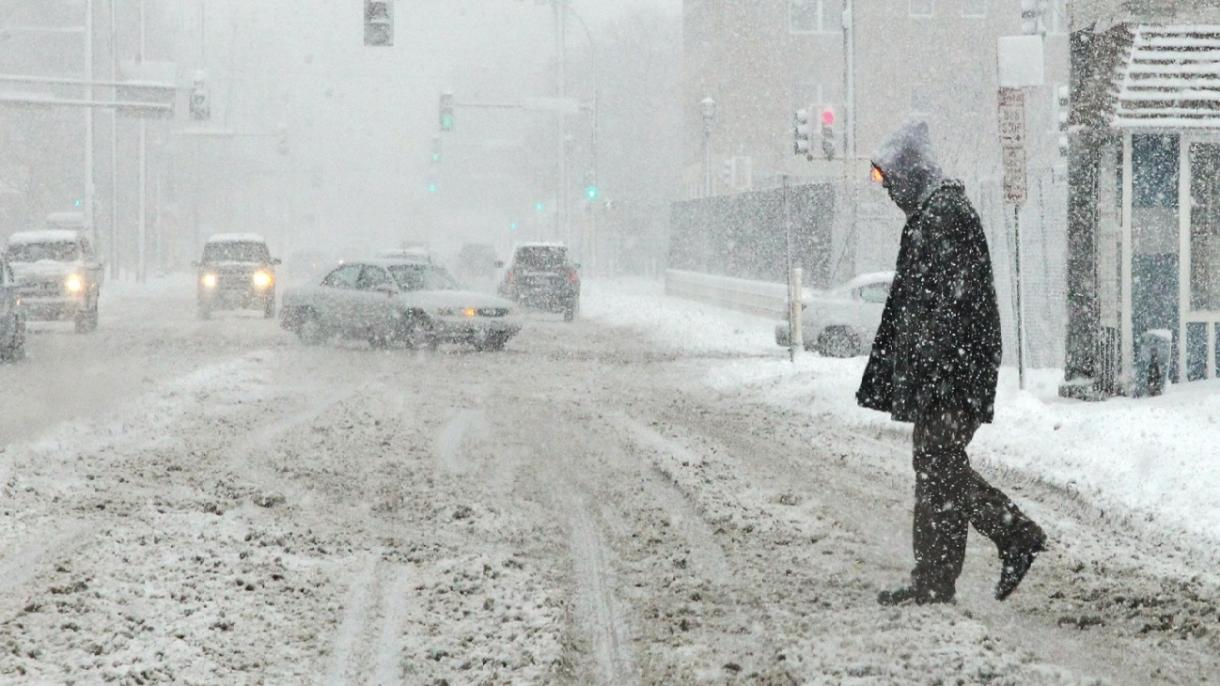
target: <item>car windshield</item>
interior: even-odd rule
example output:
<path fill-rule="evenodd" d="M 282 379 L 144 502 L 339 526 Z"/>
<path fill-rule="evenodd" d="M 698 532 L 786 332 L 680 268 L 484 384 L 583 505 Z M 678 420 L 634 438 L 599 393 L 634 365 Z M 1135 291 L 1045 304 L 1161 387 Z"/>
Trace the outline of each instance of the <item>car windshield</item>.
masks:
<path fill-rule="evenodd" d="M 233 241 L 208 243 L 204 250 L 204 262 L 232 262 L 265 263 L 269 262 L 269 251 L 264 243 L 248 241 Z"/>
<path fill-rule="evenodd" d="M 61 262 L 68 262 L 77 260 L 80 256 L 79 244 L 69 241 L 55 241 L 53 242 L 40 242 L 20 243 L 8 246 L 8 256 L 10 261 L 20 263 L 36 262 L 45 260 Z"/>
<path fill-rule="evenodd" d="M 390 267 L 390 271 L 400 288 L 405 291 L 459 290 L 460 286 L 457 281 L 444 270 L 439 268 L 427 265 L 401 265 Z"/>
<path fill-rule="evenodd" d="M 566 263 L 566 249 L 562 247 L 548 246 L 520 247 L 516 254 L 517 265 L 521 268 L 535 270 L 552 270 L 562 268 Z"/>

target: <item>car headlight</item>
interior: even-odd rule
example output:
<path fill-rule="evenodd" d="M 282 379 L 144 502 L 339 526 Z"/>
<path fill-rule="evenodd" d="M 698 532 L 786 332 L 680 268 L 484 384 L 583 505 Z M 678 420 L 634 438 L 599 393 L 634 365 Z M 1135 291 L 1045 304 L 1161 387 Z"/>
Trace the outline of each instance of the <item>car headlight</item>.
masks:
<path fill-rule="evenodd" d="M 476 308 L 469 307 L 463 309 L 463 314 L 466 318 L 471 319 L 476 317 L 478 312 Z"/>
<path fill-rule="evenodd" d="M 253 274 L 252 280 L 255 287 L 261 289 L 269 287 L 272 283 L 273 279 L 270 273 L 263 271 L 258 271 Z"/>
<path fill-rule="evenodd" d="M 83 279 L 78 275 L 73 274 L 73 275 L 68 276 L 65 282 L 65 286 L 68 292 L 73 293 L 78 293 L 82 291 L 84 287 Z"/>
<path fill-rule="evenodd" d="M 437 316 L 441 316 L 443 317 L 450 316 L 454 316 L 456 313 L 454 309 L 448 308 L 441 308 L 436 311 Z"/>
<path fill-rule="evenodd" d="M 213 273 L 206 273 L 201 278 L 201 284 L 208 289 L 213 289 L 217 287 L 218 279 L 217 275 Z"/>

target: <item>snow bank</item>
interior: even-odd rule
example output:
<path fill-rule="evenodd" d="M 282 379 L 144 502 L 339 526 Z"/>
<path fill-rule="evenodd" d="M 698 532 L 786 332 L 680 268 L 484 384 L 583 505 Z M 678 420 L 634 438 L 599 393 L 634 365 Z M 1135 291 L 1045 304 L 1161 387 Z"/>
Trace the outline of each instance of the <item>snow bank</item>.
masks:
<path fill-rule="evenodd" d="M 1220 450 L 1220 382 L 1201 382 L 1171 387 L 1163 397 L 1144 399 L 1114 399 L 1100 403 L 1063 400 L 1056 393 L 1062 374 L 1059 370 L 1032 370 L 1026 391 L 1019 390 L 1016 369 L 1002 369 L 995 422 L 981 429 L 972 445 L 976 455 L 1080 493 L 1102 508 L 1116 507 L 1197 536 L 1220 540 L 1220 461 L 1215 456 Z M 661 284 L 639 280 L 589 284 L 584 310 L 590 318 L 643 331 L 663 345 L 701 353 L 725 353 L 726 360 L 710 362 L 705 382 L 718 392 L 739 394 L 791 410 L 836 418 L 847 426 L 872 434 L 908 431 L 881 414 L 857 407 L 854 397 L 865 359 L 833 360 L 805 353 L 793 365 L 772 339 L 775 322 L 663 296 Z M 906 446 L 895 444 L 895 450 L 906 452 Z"/>

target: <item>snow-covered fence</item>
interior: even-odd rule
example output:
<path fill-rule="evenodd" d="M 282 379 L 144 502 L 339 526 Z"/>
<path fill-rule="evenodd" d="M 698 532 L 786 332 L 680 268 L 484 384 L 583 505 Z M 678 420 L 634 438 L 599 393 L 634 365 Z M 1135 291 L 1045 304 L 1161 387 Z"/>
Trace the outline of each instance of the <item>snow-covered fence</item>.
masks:
<path fill-rule="evenodd" d="M 787 311 L 788 288 L 786 284 L 718 276 L 688 271 L 670 269 L 666 271 L 666 295 L 704 303 L 749 314 L 776 319 L 785 319 Z M 809 298 L 809 289 L 803 289 L 804 297 Z"/>

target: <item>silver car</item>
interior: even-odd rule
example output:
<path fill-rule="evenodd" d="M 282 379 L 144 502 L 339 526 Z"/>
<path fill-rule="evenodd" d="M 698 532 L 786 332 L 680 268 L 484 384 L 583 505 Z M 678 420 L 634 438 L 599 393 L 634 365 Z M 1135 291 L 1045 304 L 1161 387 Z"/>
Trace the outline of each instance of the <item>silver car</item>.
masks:
<path fill-rule="evenodd" d="M 442 267 L 414 260 L 381 258 L 339 265 L 316 284 L 285 291 L 282 306 L 282 327 L 296 333 L 306 344 L 318 344 L 334 336 L 367 341 L 376 348 L 401 343 L 414 347 L 434 348 L 443 343 L 470 344 L 481 350 L 500 350 L 521 328 L 510 302 L 494 296 L 463 290 Z"/>
<path fill-rule="evenodd" d="M 894 272 L 879 272 L 860 275 L 848 282 L 828 291 L 815 293 L 811 299 L 802 303 L 802 335 L 806 349 L 815 350 L 826 357 L 850 357 L 867 354 L 878 329 L 894 276 Z M 775 326 L 776 343 L 785 348 L 789 345 L 788 322 Z"/>

